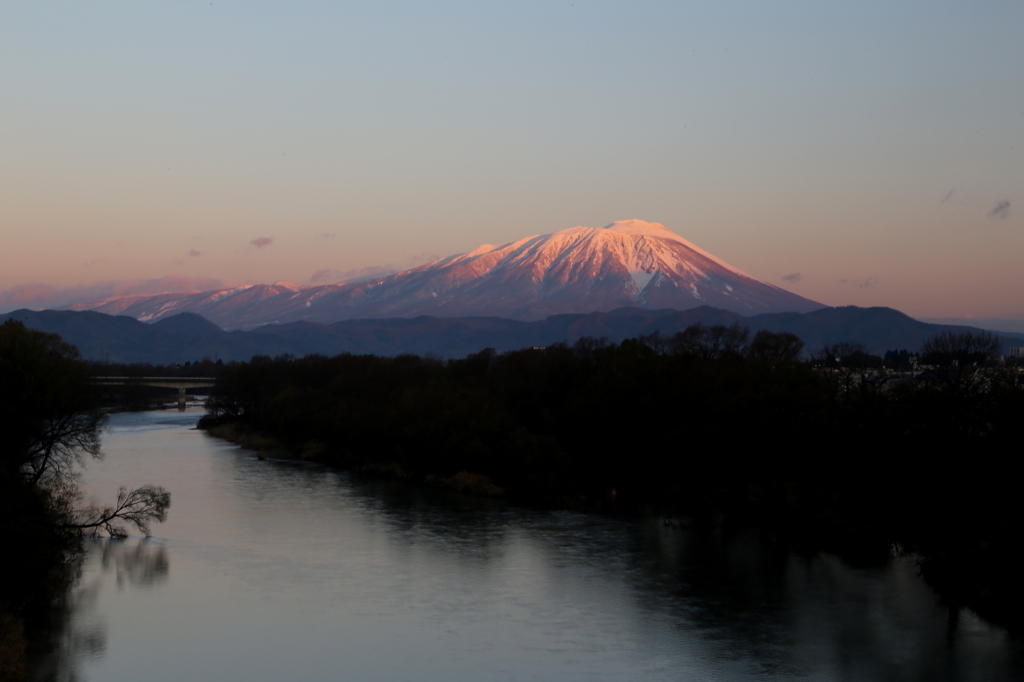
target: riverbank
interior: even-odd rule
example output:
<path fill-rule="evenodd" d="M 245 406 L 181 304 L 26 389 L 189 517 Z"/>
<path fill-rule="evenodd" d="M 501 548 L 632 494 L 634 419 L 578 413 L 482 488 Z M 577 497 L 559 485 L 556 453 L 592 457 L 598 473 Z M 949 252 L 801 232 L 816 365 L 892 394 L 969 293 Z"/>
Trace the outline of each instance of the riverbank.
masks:
<path fill-rule="evenodd" d="M 313 461 L 328 464 L 332 459 L 325 444 L 315 441 L 307 441 L 300 450 L 291 449 L 284 442 L 260 433 L 240 421 L 199 426 L 210 435 L 238 445 L 255 453 L 259 460 L 271 459 Z M 448 489 L 470 495 L 488 497 L 504 497 L 505 490 L 495 485 L 489 476 L 462 471 L 450 476 L 431 474 L 422 475 L 404 468 L 398 462 L 370 462 L 352 469 L 360 474 L 382 478 L 407 481 L 431 487 Z"/>
<path fill-rule="evenodd" d="M 1017 559 L 1016 530 L 1022 521 L 1012 464 L 1004 454 L 1015 448 L 1018 416 L 1024 408 L 1024 388 L 1013 382 L 967 393 L 924 382 L 888 386 L 864 383 L 855 388 L 782 352 L 727 353 L 709 359 L 687 353 L 665 353 L 633 340 L 616 346 L 593 344 L 504 354 L 482 353 L 461 361 L 345 356 L 245 363 L 223 369 L 203 426 L 234 428 L 233 438 L 250 441 L 253 448 L 321 462 L 329 466 L 504 497 L 515 503 L 636 515 L 689 516 L 704 524 L 721 524 L 729 533 L 752 527 L 804 552 L 833 551 L 860 565 L 886 563 L 896 551 L 928 557 L 921 570 L 952 602 L 967 604 L 1016 629 L 1023 601 L 1013 576 L 1002 569 Z M 966 452 L 953 468 L 938 463 Z"/>

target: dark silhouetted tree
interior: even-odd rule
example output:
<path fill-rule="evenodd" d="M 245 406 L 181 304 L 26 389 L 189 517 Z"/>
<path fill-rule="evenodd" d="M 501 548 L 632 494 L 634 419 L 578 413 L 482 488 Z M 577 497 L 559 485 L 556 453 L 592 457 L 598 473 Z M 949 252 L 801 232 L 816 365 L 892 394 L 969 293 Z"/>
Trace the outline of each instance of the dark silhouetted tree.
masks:
<path fill-rule="evenodd" d="M 702 324 L 691 325 L 685 330 L 674 335 L 671 340 L 670 345 L 674 353 L 693 356 L 705 361 L 715 360 L 731 354 L 737 354 L 741 352 L 749 335 L 748 330 L 735 323 L 731 326 L 719 325 L 708 327 Z"/>
<path fill-rule="evenodd" d="M 972 392 L 981 386 L 982 378 L 978 370 L 987 363 L 998 357 L 1001 346 L 1000 337 L 985 331 L 970 332 L 959 332 L 943 331 L 924 342 L 920 350 L 921 362 L 932 367 L 936 377 L 942 387 L 957 394 Z"/>
<path fill-rule="evenodd" d="M 7 441 L 0 457 L 0 476 L 5 487 L 27 487 L 44 501 L 52 521 L 65 529 L 102 528 L 123 536 L 123 522 L 131 523 L 148 535 L 149 522 L 165 520 L 170 495 L 161 488 L 150 486 L 120 493 L 118 504 L 97 514 L 94 510 L 77 510 L 74 505 L 78 498 L 77 477 L 87 460 L 101 458 L 99 433 L 104 417 L 96 408 L 96 395 L 87 366 L 79 358 L 77 349 L 61 340 L 58 335 L 28 329 L 20 322 L 8 319 L 0 328 L 0 430 Z"/>
<path fill-rule="evenodd" d="M 753 360 L 774 366 L 786 363 L 792 363 L 798 360 L 804 344 L 796 335 L 788 332 L 771 332 L 764 329 L 756 333 L 747 350 L 748 356 Z"/>

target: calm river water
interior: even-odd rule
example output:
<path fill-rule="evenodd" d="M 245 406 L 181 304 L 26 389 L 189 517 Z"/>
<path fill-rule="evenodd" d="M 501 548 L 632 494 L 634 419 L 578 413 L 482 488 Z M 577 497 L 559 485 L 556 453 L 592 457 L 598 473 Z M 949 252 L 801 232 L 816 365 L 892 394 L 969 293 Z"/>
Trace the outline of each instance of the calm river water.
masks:
<path fill-rule="evenodd" d="M 712 534 L 664 527 L 659 521 L 632 521 L 578 513 L 517 508 L 496 502 L 378 481 L 289 462 L 259 461 L 254 454 L 191 429 L 202 411 L 115 414 L 104 437 L 105 461 L 89 465 L 83 487 L 100 501 L 113 499 L 118 485 L 160 484 L 173 492 L 168 522 L 154 527 L 154 538 L 94 542 L 76 590 L 69 622 L 45 677 L 113 682 L 123 680 L 560 680 L 1024 680 L 1024 652 L 1001 629 L 989 626 L 967 611 L 952 615 L 917 577 L 912 560 L 881 569 L 852 569 L 830 555 L 807 560 L 770 551 L 751 540 L 724 544 Z"/>

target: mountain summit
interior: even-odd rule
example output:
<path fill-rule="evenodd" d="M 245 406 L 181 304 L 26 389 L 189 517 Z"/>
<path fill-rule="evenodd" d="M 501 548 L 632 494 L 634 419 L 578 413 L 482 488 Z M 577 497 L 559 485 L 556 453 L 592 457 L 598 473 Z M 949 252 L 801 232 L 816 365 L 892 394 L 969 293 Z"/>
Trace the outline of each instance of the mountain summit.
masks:
<path fill-rule="evenodd" d="M 252 328 L 266 323 L 305 320 L 324 322 L 363 318 L 410 317 L 424 314 L 445 317 L 492 316 L 535 321 L 553 314 L 602 312 L 626 306 L 654 309 L 687 309 L 707 305 L 748 315 L 770 312 L 808 312 L 825 306 L 756 279 L 695 246 L 659 223 L 625 219 L 602 228 L 574 227 L 546 235 L 537 235 L 497 246 L 485 244 L 469 252 L 368 281 L 304 287 L 273 285 L 178 296 L 167 294 L 146 299 L 135 298 L 130 302 L 109 300 L 74 307 L 130 315 L 141 320 L 153 320 L 183 311 L 198 312 L 225 328 Z"/>

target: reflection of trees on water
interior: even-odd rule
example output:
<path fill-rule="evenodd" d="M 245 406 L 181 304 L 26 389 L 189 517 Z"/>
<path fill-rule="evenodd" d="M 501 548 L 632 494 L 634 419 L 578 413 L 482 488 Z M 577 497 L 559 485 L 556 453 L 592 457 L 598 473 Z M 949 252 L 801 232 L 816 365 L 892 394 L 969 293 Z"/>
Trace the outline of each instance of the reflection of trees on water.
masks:
<path fill-rule="evenodd" d="M 31 672 L 28 678 L 36 682 L 72 682 L 80 678 L 78 668 L 83 660 L 100 658 L 106 654 L 106 626 L 97 613 L 97 602 L 110 574 L 114 572 L 114 580 L 119 590 L 127 587 L 148 589 L 167 581 L 169 562 L 165 546 L 147 539 L 123 540 L 105 538 L 88 541 L 83 565 L 75 570 L 81 570 L 81 578 L 54 607 L 49 620 L 50 626 L 35 645 Z"/>
<path fill-rule="evenodd" d="M 169 569 L 169 563 L 165 546 L 144 538 L 136 543 L 113 541 L 104 542 L 100 554 L 100 564 L 104 573 L 115 572 L 118 587 L 123 588 L 126 584 L 135 587 L 150 588 L 166 581 Z"/>
<path fill-rule="evenodd" d="M 695 660 L 724 679 L 745 677 L 904 680 L 1024 679 L 1021 654 L 1002 629 L 986 625 L 969 611 L 950 611 L 918 575 L 912 559 L 871 567 L 854 567 L 827 553 L 802 557 L 771 537 L 731 536 L 720 529 L 666 527 L 659 519 L 618 518 L 605 515 L 512 506 L 502 501 L 334 471 L 299 462 L 259 462 L 250 453 L 219 460 L 241 499 L 258 500 L 262 508 L 318 513 L 317 522 L 342 525 L 355 521 L 387 538 L 393 570 L 401 571 L 404 562 L 423 570 L 422 553 L 445 560 L 435 565 L 437 584 L 410 581 L 408 598 L 423 604 L 434 598 L 441 607 L 454 609 L 446 594 L 445 574 L 457 581 L 490 573 L 507 594 L 520 594 L 504 580 L 527 579 L 534 582 L 510 608 L 526 622 L 540 623 L 564 616 L 563 609 L 608 623 L 606 630 L 644 643 L 644 649 L 661 655 L 667 670 L 676 667 L 680 659 Z M 305 538 L 312 542 L 331 542 L 314 532 Z M 429 585 L 438 589 L 436 594 L 411 591 Z M 260 524 L 261 515 L 252 515 L 251 523 Z M 504 573 L 511 567 L 519 579 Z"/>
<path fill-rule="evenodd" d="M 50 628 L 44 641 L 40 642 L 38 651 L 34 657 L 29 679 L 38 682 L 69 682 L 79 679 L 77 668 L 82 659 L 103 657 L 106 649 L 106 633 L 104 625 L 95 615 L 96 604 L 100 591 L 100 583 L 94 582 L 71 589 L 63 602 L 55 607 Z"/>
<path fill-rule="evenodd" d="M 271 461 L 257 464 L 254 456 L 241 451 L 238 460 L 220 460 L 224 468 L 217 476 L 233 482 L 242 498 L 259 501 L 266 506 L 276 504 L 294 510 L 298 504 L 321 511 L 334 508 L 339 515 L 355 510 L 367 522 L 380 527 L 400 545 L 412 541 L 434 547 L 443 552 L 478 561 L 489 561 L 504 552 L 508 535 L 513 523 L 522 518 L 525 509 L 510 506 L 502 500 L 464 495 L 453 491 L 408 484 L 400 481 L 359 476 L 350 473 L 327 470 L 324 466 L 291 461 Z M 255 516 L 252 523 L 260 523 Z"/>
<path fill-rule="evenodd" d="M 518 523 L 522 522 L 525 510 L 511 507 L 502 501 L 486 498 L 472 497 L 446 490 L 407 485 L 402 483 L 353 477 L 347 477 L 341 482 L 352 491 L 361 511 L 383 525 L 389 536 L 400 542 L 416 541 L 449 555 L 477 562 L 488 562 L 505 554 L 510 534 Z"/>
<path fill-rule="evenodd" d="M 920 577 L 911 557 L 881 565 L 855 568 L 831 554 L 798 555 L 780 542 L 750 534 L 731 536 L 719 530 L 670 528 L 659 522 L 591 514 L 513 507 L 497 501 L 344 475 L 337 479 L 345 494 L 384 527 L 390 537 L 416 543 L 446 555 L 487 563 L 508 554 L 513 538 L 525 540 L 544 557 L 545 577 L 570 599 L 593 599 L 587 590 L 609 589 L 627 594 L 635 607 L 626 611 L 636 631 L 671 650 L 686 651 L 738 676 L 805 677 L 816 671 L 840 678 L 965 680 L 983 670 L 987 679 L 1015 679 L 1024 673 L 1024 659 L 1002 627 L 988 625 L 968 609 L 949 609 Z M 696 639 L 702 643 L 699 654 L 692 649 Z"/>

